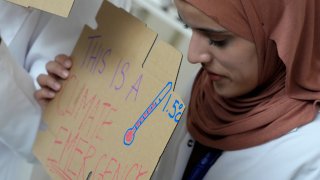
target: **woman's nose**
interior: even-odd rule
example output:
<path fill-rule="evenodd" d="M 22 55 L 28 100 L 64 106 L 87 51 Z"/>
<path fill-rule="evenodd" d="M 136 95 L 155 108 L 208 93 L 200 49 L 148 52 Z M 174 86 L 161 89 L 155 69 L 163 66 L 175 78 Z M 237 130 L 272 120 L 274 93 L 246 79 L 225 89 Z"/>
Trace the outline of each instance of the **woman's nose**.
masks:
<path fill-rule="evenodd" d="M 208 38 L 197 32 L 193 32 L 192 35 L 189 45 L 188 54 L 188 61 L 193 64 L 200 63 L 206 63 L 210 62 L 211 58 L 211 57 L 210 53 L 208 49 L 209 47 Z"/>

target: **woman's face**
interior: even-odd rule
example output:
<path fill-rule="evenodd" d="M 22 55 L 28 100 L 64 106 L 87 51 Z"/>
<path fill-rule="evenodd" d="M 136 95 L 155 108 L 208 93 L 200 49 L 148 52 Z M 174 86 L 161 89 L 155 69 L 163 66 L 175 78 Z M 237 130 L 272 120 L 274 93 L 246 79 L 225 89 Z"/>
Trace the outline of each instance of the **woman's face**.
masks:
<path fill-rule="evenodd" d="M 183 0 L 174 0 L 179 14 L 183 22 L 192 29 L 192 35 L 189 46 L 188 55 L 188 59 L 190 63 L 201 63 L 203 67 L 208 73 L 217 94 L 226 98 L 238 97 L 251 91 L 258 85 L 258 59 L 255 44 L 236 35 L 221 26 L 212 19 Z"/>

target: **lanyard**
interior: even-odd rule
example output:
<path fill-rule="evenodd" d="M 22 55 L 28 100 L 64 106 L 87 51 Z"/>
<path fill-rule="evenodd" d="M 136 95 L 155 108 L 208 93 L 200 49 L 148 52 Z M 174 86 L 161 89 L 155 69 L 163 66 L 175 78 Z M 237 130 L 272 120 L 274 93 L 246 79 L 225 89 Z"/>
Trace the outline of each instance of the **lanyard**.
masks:
<path fill-rule="evenodd" d="M 209 148 L 210 149 L 206 151 L 199 161 L 192 167 L 190 173 L 186 172 L 188 175 L 183 178 L 185 180 L 198 180 L 203 179 L 203 178 L 206 174 L 210 168 L 222 154 L 222 150 Z"/>

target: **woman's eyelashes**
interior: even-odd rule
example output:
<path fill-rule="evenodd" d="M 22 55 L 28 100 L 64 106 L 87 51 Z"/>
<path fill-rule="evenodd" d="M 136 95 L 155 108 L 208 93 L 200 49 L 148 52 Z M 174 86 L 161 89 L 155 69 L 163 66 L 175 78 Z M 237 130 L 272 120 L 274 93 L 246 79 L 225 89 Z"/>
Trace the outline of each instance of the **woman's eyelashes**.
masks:
<path fill-rule="evenodd" d="M 185 23 L 184 22 L 179 14 L 178 15 L 178 19 L 183 25 L 185 29 L 188 29 L 190 27 Z"/>
<path fill-rule="evenodd" d="M 209 45 L 211 45 L 222 48 L 226 46 L 228 44 L 228 40 L 227 39 L 223 40 L 217 40 L 209 39 Z"/>
<path fill-rule="evenodd" d="M 205 35 L 208 39 L 209 46 L 210 45 L 212 45 L 216 47 L 223 48 L 227 46 L 233 38 L 233 36 L 228 34 L 216 34 L 208 33 L 210 34 L 205 34 Z"/>

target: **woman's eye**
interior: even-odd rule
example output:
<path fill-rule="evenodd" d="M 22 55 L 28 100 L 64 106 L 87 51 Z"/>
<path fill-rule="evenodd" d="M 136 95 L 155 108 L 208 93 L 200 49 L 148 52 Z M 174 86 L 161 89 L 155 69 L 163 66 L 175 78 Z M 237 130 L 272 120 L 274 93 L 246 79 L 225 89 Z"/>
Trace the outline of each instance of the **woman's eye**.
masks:
<path fill-rule="evenodd" d="M 219 47 L 221 48 L 226 46 L 228 42 L 227 40 L 215 40 L 209 39 L 209 44 L 214 46 Z"/>

